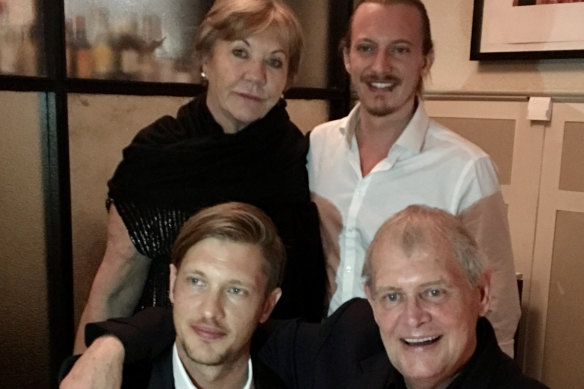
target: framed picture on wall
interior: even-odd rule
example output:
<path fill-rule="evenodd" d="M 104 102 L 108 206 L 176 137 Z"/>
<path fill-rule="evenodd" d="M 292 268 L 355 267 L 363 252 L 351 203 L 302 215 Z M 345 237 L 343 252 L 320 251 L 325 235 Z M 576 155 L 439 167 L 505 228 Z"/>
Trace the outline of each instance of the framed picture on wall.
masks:
<path fill-rule="evenodd" d="M 477 60 L 547 59 L 556 58 L 584 58 L 584 0 L 474 0 L 470 60 Z"/>

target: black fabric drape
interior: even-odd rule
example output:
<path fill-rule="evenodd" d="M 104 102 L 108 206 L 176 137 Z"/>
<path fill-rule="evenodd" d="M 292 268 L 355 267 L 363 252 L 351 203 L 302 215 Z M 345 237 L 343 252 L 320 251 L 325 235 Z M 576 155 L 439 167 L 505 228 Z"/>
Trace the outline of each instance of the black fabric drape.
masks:
<path fill-rule="evenodd" d="M 263 118 L 234 134 L 225 134 L 209 112 L 203 95 L 180 108 L 176 118 L 165 116 L 139 132 L 129 146 L 124 149 L 122 159 L 109 183 L 109 195 L 129 231 L 131 240 L 140 253 L 154 259 L 140 306 L 168 305 L 168 267 L 171 246 L 183 222 L 201 208 L 228 201 L 238 201 L 250 203 L 264 210 L 274 221 L 286 247 L 288 258 L 283 286 L 283 295 L 274 312 L 274 317 L 287 318 L 299 316 L 318 321 L 322 317 L 325 295 L 325 274 L 316 207 L 310 200 L 307 172 L 305 167 L 308 141 L 290 120 L 283 99 Z"/>
<path fill-rule="evenodd" d="M 169 116 L 163 117 L 139 132 L 133 141 L 123 152 L 123 159 L 109 183 L 110 196 L 118 201 L 133 201 L 141 204 L 164 208 L 176 208 L 191 212 L 205 206 L 235 199 L 256 204 L 307 202 L 309 198 L 308 183 L 305 166 L 308 143 L 299 130 L 290 122 L 282 101 L 263 118 L 234 134 L 225 134 L 208 111 L 203 96 L 180 108 L 176 119 Z"/>

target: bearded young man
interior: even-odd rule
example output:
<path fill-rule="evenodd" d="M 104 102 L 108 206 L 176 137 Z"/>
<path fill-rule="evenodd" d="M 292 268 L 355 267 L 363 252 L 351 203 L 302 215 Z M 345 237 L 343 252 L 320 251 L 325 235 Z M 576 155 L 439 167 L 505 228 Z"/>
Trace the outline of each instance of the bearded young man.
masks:
<path fill-rule="evenodd" d="M 422 98 L 423 80 L 429 73 L 434 60 L 434 52 L 429 18 L 421 0 L 364 0 L 354 11 L 349 29 L 342 44 L 344 63 L 359 101 L 347 117 L 318 126 L 311 132 L 308 165 L 310 189 L 319 211 L 331 296 L 329 315 L 344 302 L 354 297 L 366 297 L 360 277 L 366 251 L 377 230 L 385 220 L 411 204 L 425 204 L 460 216 L 486 256 L 492 275 L 492 303 L 487 316 L 494 326 L 500 346 L 512 357 L 514 337 L 521 313 L 506 211 L 495 167 L 489 156 L 477 146 L 430 119 L 424 109 Z"/>

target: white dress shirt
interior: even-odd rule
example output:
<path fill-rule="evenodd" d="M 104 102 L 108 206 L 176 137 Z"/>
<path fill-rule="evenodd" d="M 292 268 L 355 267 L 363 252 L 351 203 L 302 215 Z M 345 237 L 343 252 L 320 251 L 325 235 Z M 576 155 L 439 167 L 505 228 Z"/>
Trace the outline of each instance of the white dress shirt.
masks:
<path fill-rule="evenodd" d="M 462 215 L 463 221 L 487 257 L 488 264 L 493 272 L 491 310 L 488 316 L 496 331 L 500 345 L 509 355 L 513 354 L 513 338 L 520 316 L 520 308 L 505 206 L 501 194 L 495 167 L 487 154 L 474 144 L 430 119 L 420 103 L 408 125 L 389 151 L 387 157 L 379 162 L 366 177 L 362 176 L 358 145 L 354 134 L 360 119 L 359 103 L 345 118 L 319 125 L 311 132 L 308 165 L 310 187 L 321 217 L 323 242 L 332 297 L 329 308 L 329 314 L 352 297 L 365 297 L 361 273 L 366 251 L 376 232 L 383 222 L 409 205 L 421 204 L 442 209 L 456 215 Z"/>
<path fill-rule="evenodd" d="M 172 365 L 173 363 L 173 373 L 175 389 L 198 389 L 191 380 L 178 354 L 176 343 L 173 346 Z M 253 380 L 253 373 L 251 357 L 248 362 L 248 367 L 247 380 L 245 384 L 242 389 L 254 389 Z"/>

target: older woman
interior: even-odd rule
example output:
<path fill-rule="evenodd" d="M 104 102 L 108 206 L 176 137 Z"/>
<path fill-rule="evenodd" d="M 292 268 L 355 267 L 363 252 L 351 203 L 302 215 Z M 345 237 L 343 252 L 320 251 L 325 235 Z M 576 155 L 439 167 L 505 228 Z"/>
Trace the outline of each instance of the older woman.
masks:
<path fill-rule="evenodd" d="M 280 0 L 217 0 L 198 29 L 195 47 L 207 85 L 207 92 L 180 108 L 176 118 L 165 116 L 139 132 L 123 153 L 123 158 L 109 183 L 107 248 L 91 289 L 88 301 L 80 321 L 75 352 L 83 351 L 83 331 L 86 323 L 131 314 L 136 308 L 168 304 L 168 272 L 170 248 L 183 222 L 200 208 L 226 201 L 239 201 L 253 204 L 264 210 L 274 221 L 287 249 L 288 258 L 283 286 L 283 295 L 272 316 L 283 318 L 300 316 L 310 320 L 318 320 L 324 312 L 325 275 L 316 208 L 310 199 L 306 169 L 307 141 L 286 114 L 282 93 L 292 82 L 298 70 L 302 46 L 300 25 L 293 12 Z"/>

